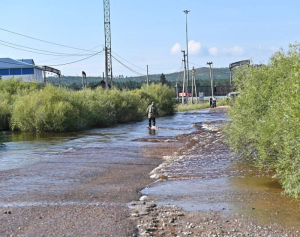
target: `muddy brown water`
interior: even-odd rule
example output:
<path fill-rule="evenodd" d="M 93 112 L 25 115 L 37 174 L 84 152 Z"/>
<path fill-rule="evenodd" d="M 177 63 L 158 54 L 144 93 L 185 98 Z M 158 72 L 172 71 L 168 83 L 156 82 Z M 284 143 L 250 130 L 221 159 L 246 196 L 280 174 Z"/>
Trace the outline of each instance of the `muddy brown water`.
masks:
<path fill-rule="evenodd" d="M 27 208 L 53 208 L 53 212 L 59 207 L 66 207 L 66 213 L 70 212 L 69 207 L 94 207 L 101 208 L 106 205 L 116 213 L 116 209 L 127 208 L 125 204 L 138 197 L 136 193 L 142 189 L 141 193 L 160 205 L 177 205 L 187 211 L 218 211 L 225 214 L 229 212 L 242 214 L 263 223 L 278 223 L 287 228 L 300 228 L 300 207 L 299 202 L 282 195 L 282 190 L 279 184 L 267 174 L 255 170 L 241 163 L 240 159 L 232 156 L 224 141 L 224 137 L 221 131 L 221 125 L 227 119 L 224 111 L 212 110 L 204 110 L 191 112 L 179 113 L 174 116 L 157 119 L 158 130 L 154 131 L 147 130 L 147 121 L 130 124 L 125 124 L 103 129 L 94 129 L 78 133 L 19 133 L 1 132 L 0 137 L 0 143 L 4 144 L 0 149 L 0 210 L 7 210 L 11 208 L 25 208 L 19 215 L 25 215 Z M 126 227 L 110 228 L 104 234 L 115 234 L 126 230 L 130 233 L 134 231 L 134 227 L 127 227 L 133 223 L 128 223 Z M 145 187 L 150 181 L 140 176 L 143 173 L 152 177 L 154 183 Z M 29 236 L 33 233 L 40 233 L 29 230 L 20 235 Z M 19 228 L 13 224 L 10 227 L 11 233 L 19 233 L 13 228 Z M 33 221 L 35 230 L 42 227 Z M 112 221 L 108 222 L 108 226 L 115 222 L 115 217 L 111 217 Z M 96 237 L 98 234 L 97 230 L 91 229 Z M 94 236 L 89 232 L 85 231 L 79 232 Z M 63 233 L 64 229 L 59 232 L 52 232 L 58 234 Z M 159 166 L 162 157 L 165 161 Z M 86 228 L 84 222 L 81 228 Z M 136 182 L 139 178 L 141 183 Z"/>

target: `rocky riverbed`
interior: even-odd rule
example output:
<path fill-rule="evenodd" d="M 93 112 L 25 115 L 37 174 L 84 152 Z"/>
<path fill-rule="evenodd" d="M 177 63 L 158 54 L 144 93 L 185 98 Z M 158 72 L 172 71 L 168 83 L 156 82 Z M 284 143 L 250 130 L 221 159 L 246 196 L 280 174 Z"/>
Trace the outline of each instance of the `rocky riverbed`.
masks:
<path fill-rule="evenodd" d="M 190 134 L 180 135 L 174 139 L 174 149 L 172 154 L 165 154 L 163 163 L 153 170 L 149 175 L 156 181 L 142 191 L 143 195 L 138 203 L 133 201 L 130 205 L 132 213 L 132 218 L 138 222 L 139 236 L 279 236 L 300 236 L 299 203 L 282 195 L 282 190 L 279 184 L 271 178 L 271 174 L 264 172 L 260 172 L 244 164 L 241 157 L 232 155 L 225 142 L 225 138 L 222 132 L 223 121 L 214 120 L 196 124 L 197 130 Z M 215 108 L 211 113 L 223 113 L 224 111 Z"/>
<path fill-rule="evenodd" d="M 299 203 L 282 195 L 282 190 L 277 182 L 268 173 L 258 172 L 242 163 L 238 157 L 232 155 L 225 143 L 222 131 L 222 125 L 225 120 L 224 109 L 179 113 L 173 117 L 159 118 L 158 129 L 155 133 L 148 133 L 146 122 L 123 125 L 112 128 L 93 130 L 78 135 L 70 134 L 51 137 L 45 140 L 35 137 L 29 141 L 17 137 L 16 141 L 6 138 L 1 140 L 5 146 L 0 152 L 0 229 L 0 236 L 189 236 L 299 236 L 300 212 Z"/>

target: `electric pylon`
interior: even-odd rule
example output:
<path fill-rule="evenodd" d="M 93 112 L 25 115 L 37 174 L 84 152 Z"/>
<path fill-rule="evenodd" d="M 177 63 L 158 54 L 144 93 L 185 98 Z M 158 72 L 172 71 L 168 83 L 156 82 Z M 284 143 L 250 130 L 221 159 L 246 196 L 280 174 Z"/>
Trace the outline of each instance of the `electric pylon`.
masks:
<path fill-rule="evenodd" d="M 106 88 L 108 88 L 108 83 L 110 80 L 111 87 L 113 83 L 112 64 L 111 47 L 111 33 L 110 14 L 110 0 L 103 0 L 104 14 L 104 23 L 105 43 L 105 76 Z"/>

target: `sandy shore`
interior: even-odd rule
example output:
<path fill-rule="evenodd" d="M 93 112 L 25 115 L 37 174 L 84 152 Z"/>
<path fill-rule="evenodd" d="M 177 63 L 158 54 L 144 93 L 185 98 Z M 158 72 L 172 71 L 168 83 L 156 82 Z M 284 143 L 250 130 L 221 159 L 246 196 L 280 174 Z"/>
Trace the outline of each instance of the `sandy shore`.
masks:
<path fill-rule="evenodd" d="M 132 219 L 127 204 L 133 200 L 138 200 L 140 196 L 140 190 L 151 182 L 148 173 L 162 162 L 157 156 L 150 157 L 139 157 L 137 151 L 130 151 L 137 154 L 137 156 L 129 159 L 119 159 L 122 156 L 106 158 L 109 151 L 95 150 L 77 152 L 75 156 L 72 151 L 66 153 L 53 156 L 50 162 L 41 162 L 28 166 L 0 173 L 0 188 L 1 192 L 0 199 L 0 236 L 117 236 L 133 236 L 137 235 L 136 221 Z"/>

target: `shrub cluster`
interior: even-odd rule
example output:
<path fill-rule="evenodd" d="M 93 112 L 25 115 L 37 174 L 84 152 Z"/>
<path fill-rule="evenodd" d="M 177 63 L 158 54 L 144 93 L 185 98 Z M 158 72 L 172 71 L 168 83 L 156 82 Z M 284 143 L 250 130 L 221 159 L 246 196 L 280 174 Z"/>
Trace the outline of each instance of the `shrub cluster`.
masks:
<path fill-rule="evenodd" d="M 3 129 L 8 130 L 9 128 L 9 122 L 11 118 L 11 115 L 13 107 L 15 100 L 18 96 L 25 95 L 33 91 L 36 91 L 41 88 L 41 85 L 35 82 L 21 82 L 20 80 L 16 79 L 10 79 L 8 80 L 0 80 L 0 129 Z"/>
<path fill-rule="evenodd" d="M 228 124 L 226 131 L 229 136 L 229 143 L 234 150 L 242 153 L 244 157 L 260 168 L 270 169 L 275 171 L 275 177 L 278 178 L 286 193 L 294 197 L 299 197 L 300 191 L 300 45 L 291 45 L 288 52 L 280 51 L 275 53 L 270 59 L 268 65 L 258 68 L 248 67 L 236 73 L 235 82 L 241 93 L 235 100 L 233 105 L 229 111 L 229 115 L 232 119 Z"/>
<path fill-rule="evenodd" d="M 144 118 L 147 106 L 153 101 L 157 103 L 160 115 L 173 114 L 175 106 L 173 90 L 165 86 L 153 84 L 138 90 L 130 91 L 121 91 L 117 89 L 105 90 L 98 88 L 94 90 L 71 91 L 63 87 L 56 87 L 49 85 L 41 89 L 37 83 L 26 83 L 13 79 L 0 81 L 0 128 L 24 131 L 76 131 L 94 127 L 104 127 L 113 125 L 117 123 L 123 123 L 133 121 L 138 121 Z"/>

